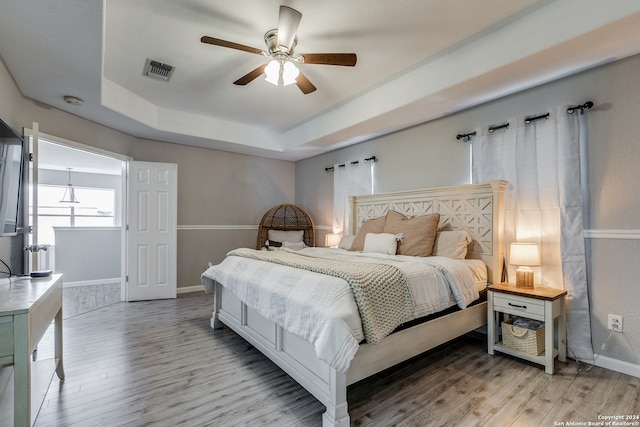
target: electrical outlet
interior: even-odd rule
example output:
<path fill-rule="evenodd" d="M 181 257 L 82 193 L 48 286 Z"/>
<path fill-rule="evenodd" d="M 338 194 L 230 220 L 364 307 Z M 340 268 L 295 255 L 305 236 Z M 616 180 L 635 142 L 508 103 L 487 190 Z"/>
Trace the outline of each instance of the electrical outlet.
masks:
<path fill-rule="evenodd" d="M 608 329 L 617 332 L 623 332 L 623 317 L 618 315 L 609 314 L 608 317 Z"/>

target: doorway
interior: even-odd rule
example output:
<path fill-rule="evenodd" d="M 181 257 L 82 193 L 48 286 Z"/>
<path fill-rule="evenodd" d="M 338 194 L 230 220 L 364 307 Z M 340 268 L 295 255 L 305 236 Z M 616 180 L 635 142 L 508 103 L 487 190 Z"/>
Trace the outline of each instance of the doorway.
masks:
<path fill-rule="evenodd" d="M 37 209 L 33 209 L 32 202 L 29 207 L 30 215 L 35 214 L 32 220 L 37 230 L 37 244 L 47 248 L 38 252 L 38 270 L 48 269 L 64 274 L 63 312 L 65 319 L 80 314 L 121 301 L 122 289 L 121 273 L 124 199 L 125 195 L 124 182 L 125 161 L 114 157 L 61 143 L 40 135 L 38 140 L 37 159 Z"/>

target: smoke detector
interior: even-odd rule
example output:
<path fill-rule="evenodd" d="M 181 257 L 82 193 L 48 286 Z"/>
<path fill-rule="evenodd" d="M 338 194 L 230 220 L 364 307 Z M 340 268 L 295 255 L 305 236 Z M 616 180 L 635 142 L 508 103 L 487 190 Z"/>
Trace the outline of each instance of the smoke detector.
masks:
<path fill-rule="evenodd" d="M 143 72 L 143 75 L 164 81 L 169 81 L 170 78 L 175 68 L 174 66 L 157 61 L 147 58 Z"/>
<path fill-rule="evenodd" d="M 74 105 L 81 105 L 83 102 L 84 101 L 80 98 L 73 96 L 69 95 L 65 95 L 63 98 L 64 101 L 69 104 Z"/>

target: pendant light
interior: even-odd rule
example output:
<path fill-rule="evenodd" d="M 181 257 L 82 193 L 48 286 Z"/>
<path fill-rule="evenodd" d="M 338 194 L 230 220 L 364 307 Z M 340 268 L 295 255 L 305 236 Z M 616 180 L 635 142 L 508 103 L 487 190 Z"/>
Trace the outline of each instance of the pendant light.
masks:
<path fill-rule="evenodd" d="M 68 180 L 67 187 L 65 190 L 64 194 L 60 203 L 67 204 L 71 207 L 80 204 L 75 195 L 75 191 L 72 185 L 71 180 L 71 172 L 72 168 L 68 167 Z"/>

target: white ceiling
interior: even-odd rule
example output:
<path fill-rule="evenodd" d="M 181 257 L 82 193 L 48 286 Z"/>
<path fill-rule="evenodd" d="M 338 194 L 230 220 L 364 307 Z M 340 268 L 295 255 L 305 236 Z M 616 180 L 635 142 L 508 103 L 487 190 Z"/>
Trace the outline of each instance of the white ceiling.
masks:
<path fill-rule="evenodd" d="M 38 146 L 38 168 L 43 169 L 65 171 L 70 167 L 75 173 L 79 172 L 93 174 L 122 175 L 123 171 L 123 162 L 114 158 L 97 154 L 51 142 L 40 138 Z"/>
<path fill-rule="evenodd" d="M 192 0 L 0 0 L 0 54 L 24 96 L 139 137 L 290 160 L 302 159 L 426 121 L 521 90 L 640 52 L 640 1 L 563 0 L 346 0 L 236 0 L 232 1 Z M 200 43 L 203 34 L 265 50 L 263 34 L 277 25 L 279 5 L 291 6 L 303 14 L 298 33 L 297 53 L 356 52 L 359 58 L 355 68 L 304 64 L 299 67 L 319 90 L 305 96 L 296 86 L 276 87 L 259 78 L 243 87 L 231 83 L 267 60 L 259 55 Z M 164 82 L 141 75 L 147 57 L 176 67 L 170 82 Z M 81 107 L 64 103 L 63 95 L 72 95 L 85 100 Z"/>

